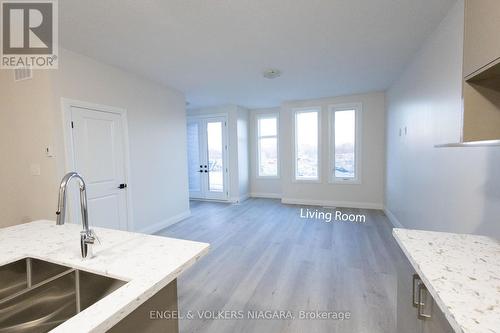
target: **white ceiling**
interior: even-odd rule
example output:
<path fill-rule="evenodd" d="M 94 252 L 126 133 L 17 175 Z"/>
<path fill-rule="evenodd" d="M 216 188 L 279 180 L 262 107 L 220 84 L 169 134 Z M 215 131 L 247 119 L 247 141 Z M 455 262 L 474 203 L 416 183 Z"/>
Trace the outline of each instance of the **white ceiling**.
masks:
<path fill-rule="evenodd" d="M 251 108 L 277 106 L 283 101 L 324 97 L 386 89 L 410 60 L 428 35 L 434 30 L 455 0 L 84 0 L 62 0 L 60 4 L 60 30 L 62 46 L 69 49 L 117 66 L 171 86 L 185 93 L 191 107 L 237 104 Z M 262 78 L 262 71 L 268 67 L 281 69 L 283 76 L 273 80 Z"/>

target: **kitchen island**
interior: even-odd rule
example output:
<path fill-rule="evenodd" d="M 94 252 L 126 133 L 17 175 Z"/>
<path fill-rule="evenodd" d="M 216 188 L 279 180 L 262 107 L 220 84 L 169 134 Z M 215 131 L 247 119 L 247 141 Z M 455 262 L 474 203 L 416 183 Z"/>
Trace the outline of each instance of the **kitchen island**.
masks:
<path fill-rule="evenodd" d="M 80 225 L 70 224 L 58 226 L 55 222 L 43 220 L 0 229 L 0 267 L 22 260 L 26 258 L 60 265 L 73 270 L 114 279 L 123 283 L 118 288 L 54 328 L 51 332 L 107 332 L 135 314 L 134 321 L 137 322 L 137 310 L 156 295 L 168 289 L 170 298 L 174 297 L 176 309 L 176 279 L 180 274 L 208 252 L 209 244 L 184 240 L 99 228 L 93 228 L 100 240 L 93 247 L 93 257 L 82 260 L 80 249 Z M 149 309 L 160 311 L 167 310 L 161 307 Z M 146 326 L 151 318 L 142 318 Z"/>

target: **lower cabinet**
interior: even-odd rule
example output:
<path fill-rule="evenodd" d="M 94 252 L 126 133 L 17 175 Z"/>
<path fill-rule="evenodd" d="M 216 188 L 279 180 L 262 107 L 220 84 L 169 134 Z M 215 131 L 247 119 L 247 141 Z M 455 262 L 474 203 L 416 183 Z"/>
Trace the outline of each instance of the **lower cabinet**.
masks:
<path fill-rule="evenodd" d="M 409 263 L 406 259 L 399 261 L 398 268 L 397 312 L 397 333 L 453 333 L 454 331 L 442 312 L 432 298 L 425 286 Z"/>
<path fill-rule="evenodd" d="M 141 333 L 179 333 L 177 313 L 178 315 L 177 286 L 177 280 L 175 279 L 165 287 L 158 292 L 126 317 L 119 322 L 113 327 L 106 332 L 109 333 L 130 333 L 134 332 Z M 158 312 L 168 315 L 164 317 L 154 315 Z"/>

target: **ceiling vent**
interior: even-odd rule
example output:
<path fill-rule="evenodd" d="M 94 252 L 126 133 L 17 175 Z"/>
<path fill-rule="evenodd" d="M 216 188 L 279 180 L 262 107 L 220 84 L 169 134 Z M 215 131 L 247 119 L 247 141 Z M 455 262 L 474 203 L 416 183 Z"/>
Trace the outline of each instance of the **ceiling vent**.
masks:
<path fill-rule="evenodd" d="M 268 79 L 273 79 L 277 78 L 281 76 L 281 71 L 277 69 L 268 69 L 263 72 L 263 76 Z"/>
<path fill-rule="evenodd" d="M 33 72 L 31 68 L 32 67 L 22 67 L 14 69 L 14 81 L 19 81 L 28 80 L 33 78 Z"/>

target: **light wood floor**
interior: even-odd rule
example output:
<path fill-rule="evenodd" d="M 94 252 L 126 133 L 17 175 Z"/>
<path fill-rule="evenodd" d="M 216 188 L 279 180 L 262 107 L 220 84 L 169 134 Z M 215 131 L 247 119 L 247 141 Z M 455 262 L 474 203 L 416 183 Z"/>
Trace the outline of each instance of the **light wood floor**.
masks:
<path fill-rule="evenodd" d="M 391 227 L 383 212 L 374 210 L 338 209 L 346 213 L 367 214 L 366 224 L 356 224 L 347 222 L 325 223 L 318 221 L 300 219 L 300 206 L 284 205 L 277 200 L 267 199 L 250 199 L 239 205 L 201 202 L 192 202 L 192 217 L 161 231 L 160 235 L 211 243 L 211 252 L 178 278 L 179 298 L 179 309 L 184 314 L 188 311 L 193 311 L 195 319 L 180 321 L 180 332 L 298 332 L 395 333 L 396 273 L 396 263 L 403 258 L 391 234 Z M 298 315 L 298 311 L 351 311 L 351 319 L 343 321 L 323 320 L 221 320 L 197 319 L 197 311 L 213 311 L 226 310 L 286 310 Z"/>

